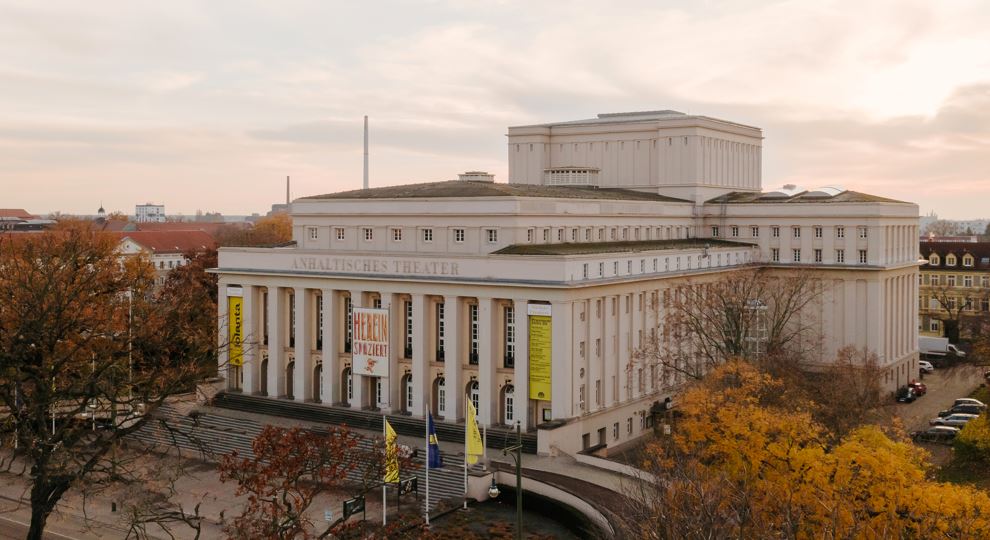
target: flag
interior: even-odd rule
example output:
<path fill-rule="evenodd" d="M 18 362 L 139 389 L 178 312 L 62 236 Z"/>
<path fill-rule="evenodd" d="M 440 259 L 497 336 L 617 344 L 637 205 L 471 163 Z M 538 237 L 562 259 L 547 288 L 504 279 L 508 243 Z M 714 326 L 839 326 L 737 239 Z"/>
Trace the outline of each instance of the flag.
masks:
<path fill-rule="evenodd" d="M 484 451 L 481 435 L 477 424 L 476 415 L 476 411 L 470 399 L 466 400 L 467 413 L 465 431 L 466 441 L 466 462 L 470 464 L 477 463 L 479 456 L 483 455 Z"/>
<path fill-rule="evenodd" d="M 443 467 L 443 462 L 438 444 L 438 440 L 431 412 L 428 415 L 428 467 L 433 469 Z"/>
<path fill-rule="evenodd" d="M 386 419 L 384 420 L 385 436 L 385 468 L 383 481 L 386 483 L 399 483 L 398 447 L 397 442 L 397 435 Z"/>

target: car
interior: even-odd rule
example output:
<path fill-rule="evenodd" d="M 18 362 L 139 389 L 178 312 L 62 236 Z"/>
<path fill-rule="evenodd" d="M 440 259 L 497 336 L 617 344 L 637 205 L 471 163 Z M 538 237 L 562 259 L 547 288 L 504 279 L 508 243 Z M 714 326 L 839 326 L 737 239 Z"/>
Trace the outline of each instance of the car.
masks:
<path fill-rule="evenodd" d="M 963 405 L 973 405 L 978 407 L 986 411 L 987 405 L 980 401 L 976 399 L 972 398 L 958 398 L 953 402 L 953 407 Z"/>
<path fill-rule="evenodd" d="M 908 387 L 912 388 L 918 396 L 925 395 L 927 391 L 927 387 L 924 383 L 917 381 L 913 381 L 908 384 Z"/>
<path fill-rule="evenodd" d="M 896 395 L 896 401 L 900 403 L 912 403 L 917 397 L 917 395 L 912 387 L 904 386 L 899 388 Z"/>
<path fill-rule="evenodd" d="M 962 427 L 971 420 L 977 418 L 978 415 L 957 413 L 941 418 L 935 418 L 929 421 L 929 424 L 934 426 L 939 425 L 944 425 L 958 427 Z"/>
<path fill-rule="evenodd" d="M 919 360 L 918 364 L 921 371 L 927 373 L 931 373 L 935 371 L 935 369 L 931 362 L 924 360 Z"/>
<path fill-rule="evenodd" d="M 980 415 L 985 409 L 975 405 L 963 404 L 961 405 L 956 405 L 949 409 L 939 412 L 938 417 L 944 417 L 959 413 Z"/>
<path fill-rule="evenodd" d="M 915 442 L 923 442 L 948 444 L 953 440 L 960 430 L 956 427 L 950 426 L 942 426 L 940 425 L 931 427 L 923 431 L 916 431 L 911 434 L 912 438 Z"/>

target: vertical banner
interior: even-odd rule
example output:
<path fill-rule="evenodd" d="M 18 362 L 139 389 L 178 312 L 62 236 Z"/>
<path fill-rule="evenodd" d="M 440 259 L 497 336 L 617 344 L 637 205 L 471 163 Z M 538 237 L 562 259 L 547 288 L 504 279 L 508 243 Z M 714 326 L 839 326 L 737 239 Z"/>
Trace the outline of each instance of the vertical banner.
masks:
<path fill-rule="evenodd" d="M 528 304 L 529 324 L 529 399 L 547 401 L 551 400 L 552 370 L 552 329 L 551 306 L 546 304 Z"/>
<path fill-rule="evenodd" d="M 234 366 L 243 366 L 243 298 L 240 296 L 228 296 L 228 316 L 229 336 L 228 351 L 229 365 Z"/>
<path fill-rule="evenodd" d="M 360 308 L 352 308 L 352 364 L 355 373 L 367 376 L 384 377 L 389 377 L 389 329 L 388 325 L 389 313 L 387 309 Z"/>

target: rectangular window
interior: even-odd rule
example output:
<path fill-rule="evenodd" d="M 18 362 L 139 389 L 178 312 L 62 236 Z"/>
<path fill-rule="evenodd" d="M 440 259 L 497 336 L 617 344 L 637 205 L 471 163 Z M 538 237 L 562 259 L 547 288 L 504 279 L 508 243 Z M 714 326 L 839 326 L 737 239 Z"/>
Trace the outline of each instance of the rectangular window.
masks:
<path fill-rule="evenodd" d="M 986 288 L 990 288 L 990 276 L 982 276 L 981 279 L 981 287 Z"/>
<path fill-rule="evenodd" d="M 578 238 L 578 230 L 576 229 L 572 229 L 571 232 L 571 241 L 573 242 L 577 242 Z"/>
<path fill-rule="evenodd" d="M 479 342 L 479 325 L 478 304 L 471 304 L 469 307 L 469 326 L 470 330 L 469 359 L 469 364 L 478 364 Z"/>
<path fill-rule="evenodd" d="M 613 438 L 614 440 L 618 440 L 619 436 L 619 423 L 617 422 L 613 424 Z"/>
<path fill-rule="evenodd" d="M 794 238 L 800 238 L 801 236 L 801 231 L 800 227 L 793 227 L 792 229 L 792 233 Z"/>
<path fill-rule="evenodd" d="M 972 287 L 973 285 L 973 277 L 968 275 L 963 277 L 963 286 L 966 287 Z"/>
<path fill-rule="evenodd" d="M 839 238 L 844 238 L 845 236 L 845 231 L 843 226 L 840 226 L 836 227 L 836 237 Z"/>
<path fill-rule="evenodd" d="M 317 325 L 316 332 L 316 349 L 322 351 L 323 329 L 324 314 L 323 309 L 323 295 L 317 295 L 316 298 Z"/>
<path fill-rule="evenodd" d="M 732 237 L 739 237 L 739 227 L 737 226 L 732 226 L 730 230 L 730 233 Z"/>
<path fill-rule="evenodd" d="M 823 228 L 820 226 L 815 226 L 814 228 L 814 232 L 815 238 L 822 238 L 823 236 Z"/>
<path fill-rule="evenodd" d="M 337 227 L 339 228 L 335 228 L 335 233 L 337 241 L 338 240 L 344 240 L 345 238 L 345 229 L 343 228 Z"/>
<path fill-rule="evenodd" d="M 632 435 L 633 431 L 633 419 L 628 417 L 627 422 L 627 433 L 628 435 Z"/>
<path fill-rule="evenodd" d="M 780 227 L 778 226 L 772 226 L 771 229 L 771 236 L 775 238 L 779 238 L 780 236 Z"/>
<path fill-rule="evenodd" d="M 367 241 L 372 241 L 373 239 L 373 229 L 371 228 L 362 228 L 363 232 L 364 240 Z"/>
<path fill-rule="evenodd" d="M 814 252 L 814 258 L 816 263 L 820 263 L 823 262 L 823 256 L 822 249 L 815 249 Z"/>
<path fill-rule="evenodd" d="M 948 275 L 947 278 L 947 286 L 950 287 L 955 287 L 957 282 L 956 277 L 956 275 Z"/>
<path fill-rule="evenodd" d="M 598 231 L 598 239 L 599 241 L 603 241 L 604 239 L 604 228 L 599 228 Z"/>
<path fill-rule="evenodd" d="M 859 227 L 858 230 L 859 234 L 859 238 L 867 238 L 868 236 L 868 228 L 866 227 Z"/>
<path fill-rule="evenodd" d="M 318 238 L 318 228 L 316 227 L 307 227 L 307 231 L 308 237 L 311 240 L 317 240 Z"/>
<path fill-rule="evenodd" d="M 458 229 L 454 229 L 454 239 L 455 243 L 463 243 L 465 239 L 465 230 L 461 228 L 456 228 Z"/>
<path fill-rule="evenodd" d="M 545 242 L 549 242 L 550 240 L 550 230 L 548 229 L 544 229 L 543 232 L 543 241 Z"/>
<path fill-rule="evenodd" d="M 799 249 L 793 249 L 792 252 L 792 258 L 793 262 L 797 263 L 801 262 L 801 250 Z"/>
<path fill-rule="evenodd" d="M 929 331 L 932 332 L 939 332 L 939 321 L 936 319 L 931 319 L 929 322 Z"/>
<path fill-rule="evenodd" d="M 604 263 L 599 263 L 599 272 L 598 272 L 600 277 L 604 277 Z"/>
<path fill-rule="evenodd" d="M 840 249 L 841 250 L 836 250 L 836 262 L 839 263 L 844 263 L 845 261 L 845 251 Z"/>
<path fill-rule="evenodd" d="M 528 230 L 527 231 L 527 241 L 528 243 L 532 243 L 534 239 L 534 230 L 530 229 Z"/>
<path fill-rule="evenodd" d="M 352 334 L 353 330 L 352 325 L 353 318 L 352 299 L 349 297 L 345 297 L 344 300 L 345 322 L 345 352 L 351 352 Z"/>
<path fill-rule="evenodd" d="M 398 228 L 393 228 L 392 231 L 392 240 L 395 242 L 401 242 L 402 240 L 402 229 Z"/>
<path fill-rule="evenodd" d="M 440 362 L 445 360 L 444 354 L 445 344 L 445 320 L 444 316 L 445 310 L 445 304 L 441 302 L 436 303 L 436 317 L 437 361 Z M 440 407 L 440 411 L 445 408 Z"/>
<path fill-rule="evenodd" d="M 867 250 L 859 250 L 859 263 L 862 264 L 867 264 L 868 259 L 867 258 Z"/>
<path fill-rule="evenodd" d="M 759 237 L 759 230 L 760 230 L 758 226 L 751 226 L 751 235 L 754 239 Z"/>
<path fill-rule="evenodd" d="M 433 229 L 431 228 L 426 228 L 428 229 L 423 229 L 422 233 L 423 235 L 423 241 L 427 243 L 429 243 L 433 242 Z"/>
<path fill-rule="evenodd" d="M 557 241 L 559 242 L 563 242 L 564 240 L 564 230 L 562 229 L 558 229 L 557 232 Z"/>
<path fill-rule="evenodd" d="M 585 241 L 591 241 L 592 239 L 592 229 L 588 228 L 589 229 L 585 229 Z"/>
<path fill-rule="evenodd" d="M 718 226 L 712 226 L 711 229 L 711 236 L 716 238 L 719 237 L 719 233 L 720 231 Z"/>
<path fill-rule="evenodd" d="M 589 264 L 585 263 L 583 265 L 583 279 L 587 279 L 588 277 L 588 265 Z"/>
<path fill-rule="evenodd" d="M 780 250 L 777 248 L 771 248 L 771 261 L 774 262 L 779 262 L 780 260 Z"/>
<path fill-rule="evenodd" d="M 497 243 L 498 239 L 498 231 L 495 229 L 486 229 L 487 239 L 488 243 Z"/>
<path fill-rule="evenodd" d="M 504 346 L 505 352 L 504 367 L 509 368 L 514 368 L 515 346 L 515 323 L 514 308 L 507 305 L 504 309 L 504 316 L 505 338 Z"/>
<path fill-rule="evenodd" d="M 413 350 L 413 304 L 410 300 L 404 303 L 405 313 L 405 322 L 404 351 L 404 358 L 412 358 Z"/>

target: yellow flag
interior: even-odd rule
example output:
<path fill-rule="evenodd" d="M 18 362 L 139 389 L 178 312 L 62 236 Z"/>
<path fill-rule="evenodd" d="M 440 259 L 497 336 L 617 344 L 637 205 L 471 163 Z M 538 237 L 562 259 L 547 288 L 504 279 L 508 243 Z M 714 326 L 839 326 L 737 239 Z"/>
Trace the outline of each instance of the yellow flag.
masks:
<path fill-rule="evenodd" d="M 476 411 L 470 399 L 466 400 L 467 411 L 465 432 L 466 438 L 466 457 L 467 463 L 472 464 L 476 463 L 478 459 L 484 452 L 482 438 L 477 424 L 476 415 Z"/>
<path fill-rule="evenodd" d="M 399 483 L 399 477 L 398 451 L 397 440 L 397 435 L 386 419 L 384 424 L 385 428 L 385 464 L 384 483 Z"/>

